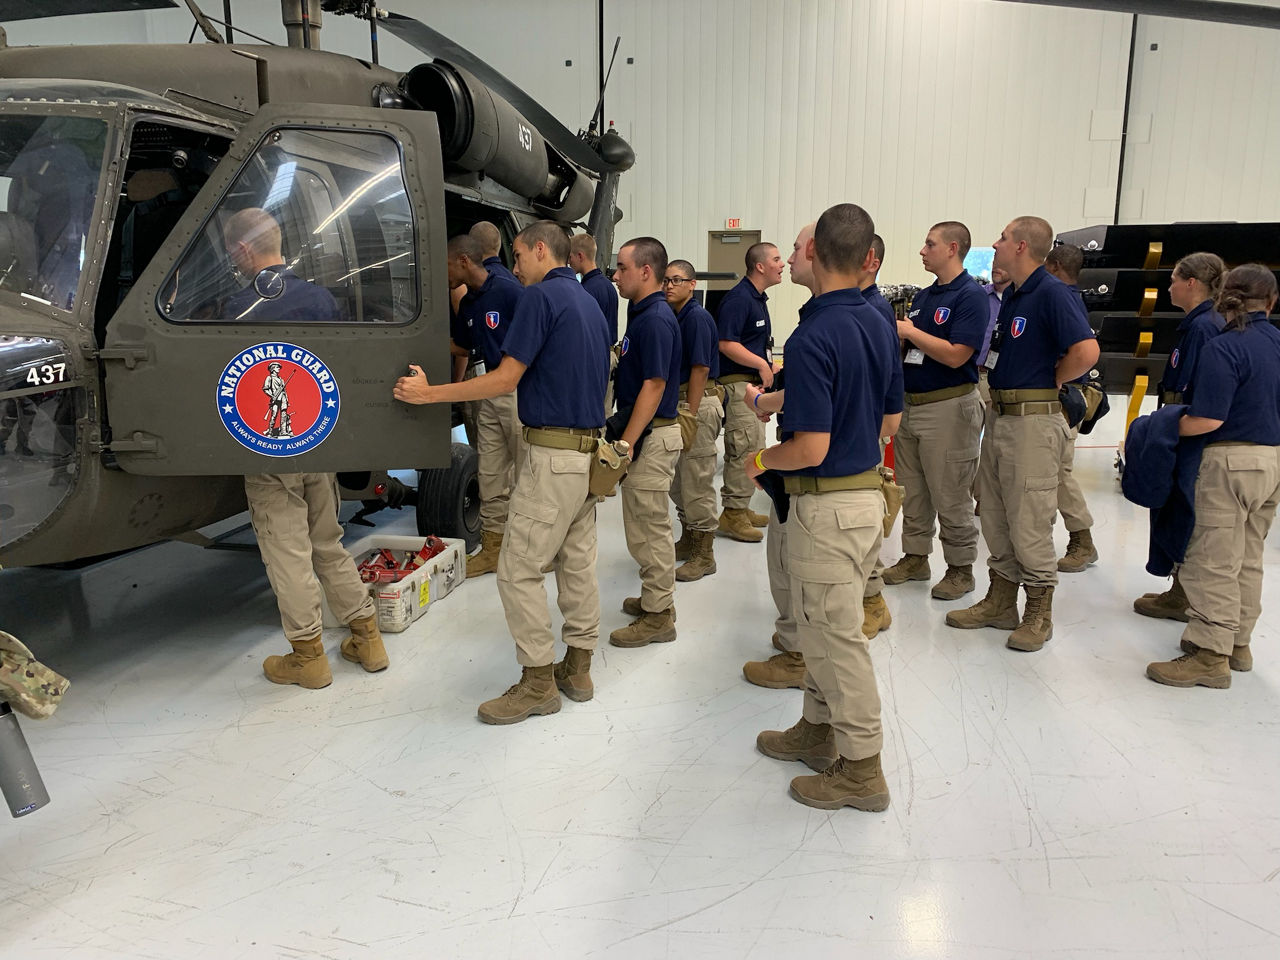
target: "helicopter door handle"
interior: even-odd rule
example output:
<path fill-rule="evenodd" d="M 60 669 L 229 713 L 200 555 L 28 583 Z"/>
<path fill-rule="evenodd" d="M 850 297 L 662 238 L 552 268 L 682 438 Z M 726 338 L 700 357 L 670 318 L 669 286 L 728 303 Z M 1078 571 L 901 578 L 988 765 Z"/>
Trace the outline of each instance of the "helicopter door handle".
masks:
<path fill-rule="evenodd" d="M 150 346 L 126 346 L 107 348 L 99 350 L 96 355 L 100 360 L 119 360 L 124 362 L 127 369 L 133 370 L 139 361 L 145 361 L 153 359 L 153 352 Z"/>
<path fill-rule="evenodd" d="M 159 439 L 135 430 L 129 439 L 114 439 L 109 445 L 108 449 L 114 453 L 137 453 L 159 455 Z"/>

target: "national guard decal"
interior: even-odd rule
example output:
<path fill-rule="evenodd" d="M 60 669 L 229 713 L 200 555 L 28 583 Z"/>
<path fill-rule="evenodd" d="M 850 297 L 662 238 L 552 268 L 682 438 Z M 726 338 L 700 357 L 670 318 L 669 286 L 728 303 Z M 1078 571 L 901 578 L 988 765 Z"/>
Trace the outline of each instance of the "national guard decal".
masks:
<path fill-rule="evenodd" d="M 498 311 L 490 311 L 485 314 L 486 324 L 490 330 L 495 329 L 499 326 L 500 316 Z"/>
<path fill-rule="evenodd" d="M 933 318 L 936 325 L 942 325 L 949 319 L 950 311 L 950 307 L 938 307 L 935 311 L 934 318 Z"/>
<path fill-rule="evenodd" d="M 1016 338 L 1020 337 L 1026 328 L 1027 320 L 1025 317 L 1018 316 L 1013 318 L 1010 331 L 1012 337 Z"/>
<path fill-rule="evenodd" d="M 274 457 L 291 457 L 307 452 L 322 443 L 332 431 L 340 413 L 340 392 L 336 381 L 326 364 L 305 349 L 289 343 L 267 342 L 247 348 L 228 363 L 218 380 L 216 391 L 217 409 L 223 424 L 234 439 L 251 451 Z"/>

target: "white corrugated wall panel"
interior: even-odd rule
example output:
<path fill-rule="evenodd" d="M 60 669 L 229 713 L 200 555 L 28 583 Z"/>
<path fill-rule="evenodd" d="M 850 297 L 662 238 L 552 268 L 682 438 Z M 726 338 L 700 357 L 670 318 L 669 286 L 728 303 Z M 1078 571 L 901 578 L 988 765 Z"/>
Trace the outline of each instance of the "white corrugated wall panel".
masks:
<path fill-rule="evenodd" d="M 1126 222 L 1160 222 L 1182 220 L 1280 220 L 1280 179 L 1275 170 L 1280 154 L 1280 31 L 1161 18 L 1141 17 L 1137 36 L 1130 130 L 1151 124 L 1147 142 L 1130 142 L 1126 150 L 1122 220 Z"/>
<path fill-rule="evenodd" d="M 651 233 L 700 268 L 705 265 L 708 230 L 721 229 L 731 215 L 788 250 L 798 228 L 835 201 L 857 201 L 869 209 L 888 245 L 883 282 L 924 282 L 916 254 L 931 223 L 952 217 L 968 223 L 977 243 L 990 243 L 1012 216 L 1034 212 L 1063 230 L 1111 218 L 1083 216 L 1086 188 L 1115 192 L 1119 141 L 1090 141 L 1090 123 L 1094 110 L 1122 110 L 1130 23 L 1125 15 L 971 0 L 748 0 L 656 0 L 642 5 L 606 0 L 605 36 L 624 38 L 606 109 L 637 150 L 638 163 L 622 184 L 627 208 L 617 239 Z M 779 339 L 794 325 L 795 310 L 807 294 L 785 284 L 771 292 Z"/>

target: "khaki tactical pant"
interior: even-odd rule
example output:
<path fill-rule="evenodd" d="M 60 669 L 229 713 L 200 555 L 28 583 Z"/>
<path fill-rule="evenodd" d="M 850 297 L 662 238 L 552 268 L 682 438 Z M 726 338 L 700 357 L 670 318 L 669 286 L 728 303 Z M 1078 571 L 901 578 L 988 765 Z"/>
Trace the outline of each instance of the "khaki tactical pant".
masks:
<path fill-rule="evenodd" d="M 352 557 L 341 545 L 343 530 L 338 520 L 339 496 L 335 474 L 310 473 L 302 474 L 263 474 L 244 477 L 250 516 L 267 574 L 276 597 L 286 638 L 291 642 L 314 639 L 322 633 L 322 593 L 335 617 L 345 625 L 375 615 L 375 607 L 367 585 L 361 581 Z"/>
<path fill-rule="evenodd" d="M 787 549 L 791 578 L 791 602 L 806 670 L 803 715 L 811 724 L 830 723 L 840 755 L 853 761 L 879 754 L 882 744 L 880 702 L 867 640 L 862 632 L 864 588 L 882 541 L 883 497 L 877 490 L 857 490 L 793 496 L 787 527 Z"/>
<path fill-rule="evenodd" d="M 474 448 L 478 448 L 478 438 L 479 434 L 478 421 L 478 409 L 480 401 L 464 401 L 460 403 L 464 430 L 469 444 Z M 463 375 L 462 382 L 474 379 L 478 374 L 479 363 L 469 363 Z"/>
<path fill-rule="evenodd" d="M 981 505 L 981 530 L 989 551 L 989 568 L 1011 582 L 1033 586 L 1057 586 L 1057 556 L 1052 537 L 1057 508 L 1058 473 L 1069 428 L 1060 413 L 1000 416 L 989 408 L 983 437 L 977 489 Z"/>
<path fill-rule="evenodd" d="M 642 609 L 657 614 L 674 606 L 675 554 L 668 500 L 682 444 L 678 423 L 655 428 L 645 438 L 638 458 L 629 469 L 621 485 L 622 507 L 625 537 L 630 554 L 640 567 Z"/>
<path fill-rule="evenodd" d="M 718 396 L 704 396 L 698 408 L 697 429 L 693 445 L 680 454 L 674 481 L 671 488 L 671 499 L 675 503 L 678 517 L 683 528 L 705 532 L 716 531 L 718 524 L 717 502 L 714 485 L 717 453 L 716 445 L 723 417 L 723 407 Z"/>
<path fill-rule="evenodd" d="M 1233 646 L 1247 646 L 1261 610 L 1264 541 L 1271 526 L 1280 496 L 1280 447 L 1228 444 L 1205 447 L 1195 491 L 1195 527 L 1178 577 L 1187 595 L 1189 620 L 1182 638 L 1221 654 L 1230 654 Z"/>
<path fill-rule="evenodd" d="M 990 391 L 988 380 L 988 370 L 984 367 L 979 369 L 978 392 L 984 408 L 989 407 L 991 402 Z"/>
<path fill-rule="evenodd" d="M 497 568 L 498 589 L 509 628 L 517 648 L 517 661 L 523 666 L 546 666 L 554 661 L 554 643 L 543 572 L 554 571 L 558 589 L 558 605 L 564 620 L 561 636 L 567 645 L 593 651 L 598 643 L 600 610 L 596 568 L 597 552 L 596 507 L 598 499 L 588 491 L 589 454 L 529 444 L 518 471 Z"/>
<path fill-rule="evenodd" d="M 905 406 L 900 428 L 894 439 L 896 479 L 906 490 L 902 513 L 902 546 L 904 553 L 928 556 L 932 551 L 936 518 L 946 564 L 954 566 L 970 565 L 976 560 L 978 533 L 971 490 L 977 472 L 984 407 L 976 390 L 965 395 L 933 403 Z"/>
<path fill-rule="evenodd" d="M 723 483 L 721 489 L 722 509 L 747 509 L 756 487 L 745 473 L 743 462 L 747 456 L 753 454 L 764 446 L 765 426 L 743 402 L 749 381 L 740 381 L 726 385 L 725 420 Z"/>
<path fill-rule="evenodd" d="M 477 401 L 477 441 L 479 494 L 481 499 L 480 517 L 483 531 L 502 534 L 507 520 L 509 499 L 515 482 L 517 467 L 524 447 L 521 424 L 518 419 L 515 392 L 498 397 Z"/>
<path fill-rule="evenodd" d="M 1065 446 L 1059 474 L 1059 482 L 1057 502 L 1058 512 L 1062 515 L 1067 531 L 1071 533 L 1092 529 L 1093 520 L 1079 483 L 1073 473 L 1075 446 L 1079 431 L 1078 426 L 1068 430 L 1068 441 Z"/>
<path fill-rule="evenodd" d="M 778 614 L 775 623 L 775 631 L 778 635 L 780 645 L 789 652 L 800 652 L 796 623 L 792 609 L 791 592 L 791 578 L 787 554 L 786 525 L 779 522 L 776 509 L 771 506 L 766 537 L 766 552 L 769 586 Z"/>

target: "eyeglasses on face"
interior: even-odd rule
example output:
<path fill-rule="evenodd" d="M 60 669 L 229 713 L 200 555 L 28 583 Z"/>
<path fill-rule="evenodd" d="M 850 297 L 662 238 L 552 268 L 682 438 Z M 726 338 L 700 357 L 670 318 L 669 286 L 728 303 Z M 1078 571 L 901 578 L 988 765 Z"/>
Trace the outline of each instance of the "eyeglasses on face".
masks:
<path fill-rule="evenodd" d="M 690 283 L 694 282 L 691 278 L 675 277 L 665 277 L 662 281 L 662 285 L 677 285 L 685 283 Z"/>

